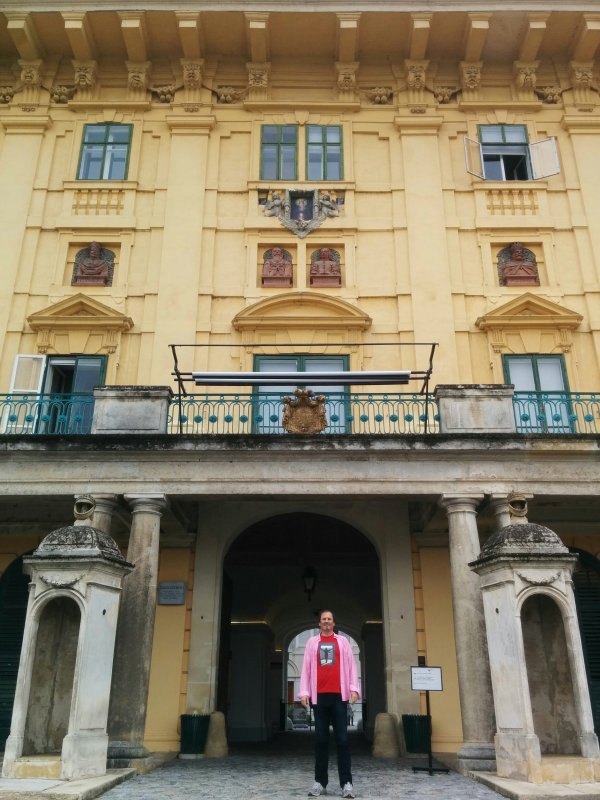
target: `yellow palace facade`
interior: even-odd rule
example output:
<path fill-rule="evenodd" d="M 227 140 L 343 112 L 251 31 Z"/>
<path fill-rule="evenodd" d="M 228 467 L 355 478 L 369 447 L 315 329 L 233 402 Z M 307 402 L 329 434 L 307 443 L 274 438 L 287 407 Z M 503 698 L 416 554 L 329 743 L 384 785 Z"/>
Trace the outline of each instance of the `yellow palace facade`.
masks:
<path fill-rule="evenodd" d="M 458 754 L 462 768 L 493 763 L 495 727 L 480 579 L 470 568 L 487 536 L 509 523 L 513 492 L 528 500 L 530 522 L 550 527 L 580 560 L 573 578 L 592 709 L 600 725 L 600 658 L 594 650 L 600 596 L 598 462 L 600 310 L 600 72 L 600 15 L 592 2 L 264 2 L 0 2 L 0 168 L 2 283 L 0 287 L 0 546 L 1 736 L 8 737 L 27 598 L 22 562 L 52 529 L 72 523 L 74 496 L 95 499 L 93 525 L 112 535 L 135 568 L 124 580 L 107 730 L 115 759 L 179 749 L 181 713 L 224 711 L 230 741 L 266 740 L 279 730 L 291 702 L 287 648 L 297 634 L 313 626 L 316 608 L 330 606 L 361 650 L 365 732 L 373 737 L 378 714 L 391 715 L 403 747 L 400 715 L 420 711 L 422 699 L 410 686 L 410 669 L 421 657 L 443 669 L 444 690 L 432 698 L 434 751 Z M 292 429 L 284 401 L 299 385 L 316 391 L 293 402 L 319 408 L 321 427 Z M 535 714 L 532 723 L 548 754 L 562 747 Z"/>

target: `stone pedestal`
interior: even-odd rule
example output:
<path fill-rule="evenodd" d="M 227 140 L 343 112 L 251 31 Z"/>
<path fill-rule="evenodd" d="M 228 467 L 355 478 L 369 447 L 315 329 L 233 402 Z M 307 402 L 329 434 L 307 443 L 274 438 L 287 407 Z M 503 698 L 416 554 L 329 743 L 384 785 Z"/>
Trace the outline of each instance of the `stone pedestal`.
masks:
<path fill-rule="evenodd" d="M 4 777 L 27 777 L 27 768 L 36 769 L 35 758 L 28 764 L 22 757 L 52 754 L 60 747 L 60 779 L 68 780 L 105 775 L 108 738 L 106 728 L 121 582 L 132 566 L 124 560 L 111 538 L 100 531 L 83 523 L 59 529 L 48 535 L 32 555 L 24 559 L 25 570 L 32 578 L 10 735 L 6 744 L 2 773 Z M 58 647 L 61 658 L 52 657 Z"/>
<path fill-rule="evenodd" d="M 372 753 L 374 757 L 385 758 L 398 758 L 400 751 L 398 740 L 398 721 L 394 715 L 387 713 L 378 713 L 375 720 L 374 735 Z"/>
<path fill-rule="evenodd" d="M 137 567 L 130 580 L 124 582 L 122 610 L 119 618 L 109 716 L 109 757 L 113 759 L 127 759 L 144 758 L 149 754 L 143 744 L 155 615 L 159 552 L 160 519 L 167 502 L 164 495 L 125 495 L 132 508 L 132 523 L 127 558 Z"/>
<path fill-rule="evenodd" d="M 445 495 L 441 502 L 448 515 L 453 608 L 463 735 L 463 745 L 458 754 L 459 769 L 463 772 L 471 770 L 495 770 L 493 737 L 495 729 L 494 710 L 481 591 L 479 581 L 474 581 L 469 564 L 480 549 L 476 520 L 476 509 L 484 496 L 452 496 Z"/>
<path fill-rule="evenodd" d="M 476 384 L 474 385 L 438 385 L 434 393 L 438 403 L 440 418 L 440 432 L 452 434 L 475 433 L 509 433 L 514 434 L 516 430 L 512 402 L 514 387 L 507 385 L 506 386 Z"/>
<path fill-rule="evenodd" d="M 169 386 L 102 386 L 94 389 L 94 412 L 91 433 L 104 434 L 139 434 L 166 433 L 169 405 L 173 394 Z"/>

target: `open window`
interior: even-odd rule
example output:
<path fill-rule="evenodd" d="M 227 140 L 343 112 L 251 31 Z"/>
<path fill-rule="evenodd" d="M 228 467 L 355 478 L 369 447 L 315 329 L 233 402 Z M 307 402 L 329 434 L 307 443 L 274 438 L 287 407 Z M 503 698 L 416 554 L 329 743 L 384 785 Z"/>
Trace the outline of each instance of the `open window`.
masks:
<path fill-rule="evenodd" d="M 524 355 L 503 355 L 505 379 L 515 387 L 514 400 L 517 416 L 517 427 L 520 432 L 541 432 L 568 433 L 572 431 L 571 418 L 572 412 L 565 363 L 562 355 L 549 355 L 528 354 Z"/>
<path fill-rule="evenodd" d="M 469 173 L 483 180 L 506 181 L 518 181 L 535 180 L 549 177 L 560 172 L 560 166 L 555 136 L 532 143 L 528 140 L 526 125 L 479 125 L 479 139 L 464 138 L 466 168 Z"/>

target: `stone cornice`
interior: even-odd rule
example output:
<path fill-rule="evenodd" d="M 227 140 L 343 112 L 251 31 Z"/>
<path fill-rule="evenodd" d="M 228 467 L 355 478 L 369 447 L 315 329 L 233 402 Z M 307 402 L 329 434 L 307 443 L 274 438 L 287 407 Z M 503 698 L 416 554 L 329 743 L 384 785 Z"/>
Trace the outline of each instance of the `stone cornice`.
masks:
<path fill-rule="evenodd" d="M 294 0 L 189 0 L 178 0 L 177 11 L 244 11 L 249 12 L 314 10 L 323 12 L 400 11 L 406 12 L 465 11 L 471 12 L 516 11 L 565 11 L 598 12 L 598 0 L 529 0 L 525 8 L 522 0 L 507 0 L 503 2 L 496 0 L 332 0 L 306 0 L 300 5 Z M 167 6 L 164 0 L 141 0 L 130 5 L 126 0 L 97 0 L 93 2 L 81 0 L 33 0 L 27 4 L 27 11 L 77 12 L 90 11 L 164 10 Z M 23 0 L 1 0 L 0 12 L 23 12 Z"/>

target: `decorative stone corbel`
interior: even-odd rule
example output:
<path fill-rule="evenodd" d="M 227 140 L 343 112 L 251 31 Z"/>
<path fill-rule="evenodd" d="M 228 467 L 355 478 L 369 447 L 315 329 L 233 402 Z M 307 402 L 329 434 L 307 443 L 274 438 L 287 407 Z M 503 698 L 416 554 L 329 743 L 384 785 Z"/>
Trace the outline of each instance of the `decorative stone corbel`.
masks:
<path fill-rule="evenodd" d="M 598 94 L 593 85 L 593 70 L 594 66 L 593 62 L 584 62 L 570 61 L 571 80 L 573 91 L 573 96 L 575 105 L 596 105 L 598 102 Z"/>
<path fill-rule="evenodd" d="M 513 64 L 513 84 L 517 99 L 526 101 L 535 99 L 535 93 L 537 77 L 536 72 L 540 62 L 538 61 L 529 62 L 515 61 Z"/>
<path fill-rule="evenodd" d="M 97 61 L 81 61 L 73 60 L 74 74 L 75 100 L 93 100 L 97 84 Z"/>
<path fill-rule="evenodd" d="M 21 103 L 26 106 L 39 104 L 40 94 L 40 90 L 42 82 L 42 67 L 43 63 L 41 59 L 30 60 L 20 59 L 18 62 L 20 69 L 21 93 L 22 91 Z"/>
<path fill-rule="evenodd" d="M 250 101 L 263 101 L 268 99 L 268 95 L 271 66 L 269 62 L 248 62 L 246 65 L 248 73 L 248 90 L 247 99 Z"/>
<path fill-rule="evenodd" d="M 149 87 L 151 64 L 149 61 L 141 62 L 131 62 L 127 61 L 126 65 L 128 72 L 128 89 L 129 99 L 134 100 L 145 100 Z"/>
<path fill-rule="evenodd" d="M 204 65 L 203 59 L 182 59 L 181 63 L 183 74 L 184 98 L 184 107 L 186 111 L 195 111 L 199 110 L 201 99 L 201 94 Z"/>
<path fill-rule="evenodd" d="M 460 82 L 463 94 L 463 100 L 468 101 L 479 100 L 479 91 L 481 84 L 481 74 L 482 62 L 460 62 Z"/>
<path fill-rule="evenodd" d="M 353 102 L 357 101 L 357 87 L 356 74 L 359 65 L 358 62 L 336 62 L 335 66 L 337 74 L 337 89 L 339 101 Z"/>
<path fill-rule="evenodd" d="M 422 106 L 426 104 L 426 72 L 429 62 L 428 60 L 405 60 L 406 80 L 408 92 L 408 104 L 413 105 Z"/>

